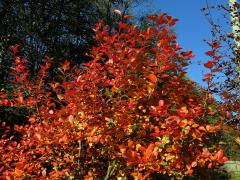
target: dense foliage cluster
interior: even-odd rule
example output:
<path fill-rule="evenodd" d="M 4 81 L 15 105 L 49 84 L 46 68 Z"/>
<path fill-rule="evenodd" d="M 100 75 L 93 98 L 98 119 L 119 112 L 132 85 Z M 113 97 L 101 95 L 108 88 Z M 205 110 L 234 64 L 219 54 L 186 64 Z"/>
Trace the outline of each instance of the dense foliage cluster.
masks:
<path fill-rule="evenodd" d="M 14 177 L 18 179 L 27 178 L 47 179 L 45 177 L 56 178 L 84 178 L 89 179 L 93 177 L 126 177 L 131 176 L 137 179 L 144 179 L 154 172 L 180 177 L 202 168 L 211 168 L 222 164 L 227 160 L 220 147 L 217 137 L 222 127 L 221 121 L 226 117 L 223 110 L 207 92 L 200 92 L 196 85 L 185 77 L 185 69 L 193 55 L 191 51 L 182 51 L 171 28 L 177 20 L 163 13 L 161 16 L 148 16 L 157 26 L 142 30 L 135 26 L 119 22 L 117 32 L 109 32 L 108 27 L 101 22 L 95 26 L 96 39 L 99 44 L 92 48 L 89 56 L 92 60 L 80 68 L 74 67 L 67 61 L 58 69 L 59 73 L 58 81 L 47 83 L 48 71 L 52 64 L 48 58 L 35 78 L 29 78 L 25 59 L 17 56 L 12 71 L 12 79 L 13 83 L 12 90 L 8 92 L 1 92 L 0 106 L 23 107 L 28 109 L 28 124 L 14 127 L 8 126 L 8 122 L 2 122 L 1 130 L 4 132 L 0 140 L 0 176 L 7 179 Z M 11 135 L 12 131 L 20 133 L 22 137 Z M 217 120 L 209 123 L 208 117 Z M 206 81 L 211 77 L 206 76 Z M 128 15 L 123 18 L 130 18 Z"/>

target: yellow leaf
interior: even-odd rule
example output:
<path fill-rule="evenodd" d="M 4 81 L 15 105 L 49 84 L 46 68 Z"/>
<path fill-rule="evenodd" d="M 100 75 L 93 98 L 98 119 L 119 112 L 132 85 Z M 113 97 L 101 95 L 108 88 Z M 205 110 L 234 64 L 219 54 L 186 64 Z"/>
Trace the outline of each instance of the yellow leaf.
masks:
<path fill-rule="evenodd" d="M 188 110 L 186 106 L 182 106 L 184 107 L 181 107 L 180 112 L 184 113 L 188 113 Z"/>
<path fill-rule="evenodd" d="M 136 145 L 136 149 L 138 152 L 138 149 L 142 146 L 139 144 Z"/>
<path fill-rule="evenodd" d="M 120 145 L 119 148 L 121 153 L 125 153 L 126 151 L 126 146 L 124 145 Z"/>
<path fill-rule="evenodd" d="M 240 137 L 238 137 L 234 139 L 237 144 L 240 145 Z"/>

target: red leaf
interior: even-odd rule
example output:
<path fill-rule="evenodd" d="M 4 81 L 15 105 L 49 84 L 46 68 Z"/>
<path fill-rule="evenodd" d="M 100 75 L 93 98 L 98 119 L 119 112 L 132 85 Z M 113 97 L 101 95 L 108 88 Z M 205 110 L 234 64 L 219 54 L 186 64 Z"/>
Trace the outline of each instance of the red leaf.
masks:
<path fill-rule="evenodd" d="M 215 55 L 215 51 L 208 51 L 204 53 L 209 56 L 214 56 Z"/>
<path fill-rule="evenodd" d="M 174 25 L 175 25 L 178 20 L 176 19 L 172 19 L 172 20 L 168 22 L 168 24 L 170 27 Z"/>
<path fill-rule="evenodd" d="M 215 68 L 217 69 L 213 69 L 210 71 L 214 73 L 217 72 L 221 72 L 223 70 L 220 68 Z"/>
<path fill-rule="evenodd" d="M 214 42 L 213 41 L 212 46 L 214 49 L 219 49 L 221 47 L 219 42 Z"/>
<path fill-rule="evenodd" d="M 167 14 L 164 14 L 160 15 L 157 19 L 157 21 L 156 21 L 159 25 L 164 23 L 165 22 L 165 18 L 163 17 Z"/>
<path fill-rule="evenodd" d="M 151 15 L 146 17 L 151 20 L 156 20 L 157 18 L 157 16 L 155 15 Z"/>
<path fill-rule="evenodd" d="M 126 15 L 122 18 L 127 19 L 129 19 L 133 17 L 129 15 Z"/>
<path fill-rule="evenodd" d="M 20 44 L 19 46 L 18 44 L 14 46 L 13 45 L 11 49 L 14 54 L 18 53 L 19 51 Z"/>
<path fill-rule="evenodd" d="M 211 154 L 207 148 L 203 148 L 203 152 L 202 155 L 206 157 L 209 157 Z"/>
<path fill-rule="evenodd" d="M 6 122 L 2 122 L 2 127 L 5 127 L 6 126 Z"/>
<path fill-rule="evenodd" d="M 212 74 L 205 74 L 204 76 L 204 80 L 207 80 L 209 83 L 212 77 Z"/>
<path fill-rule="evenodd" d="M 119 22 L 118 24 L 120 29 L 125 29 L 127 26 L 125 23 Z"/>
<path fill-rule="evenodd" d="M 218 60 L 222 58 L 222 56 L 215 56 L 214 59 L 217 60 Z"/>
<path fill-rule="evenodd" d="M 16 168 L 17 169 L 23 169 L 24 165 L 22 162 L 18 162 L 18 164 L 17 162 L 15 166 Z"/>
<path fill-rule="evenodd" d="M 217 85 L 216 83 L 211 83 L 209 86 L 209 88 L 211 88 Z"/>
<path fill-rule="evenodd" d="M 166 78 L 170 76 L 169 74 L 163 74 L 162 73 L 161 78 Z"/>
<path fill-rule="evenodd" d="M 215 61 L 211 60 L 208 61 L 208 62 L 204 64 L 205 67 L 210 69 L 217 63 Z"/>
<path fill-rule="evenodd" d="M 192 55 L 192 51 L 185 51 L 187 52 L 182 52 L 183 57 L 184 56 L 188 56 Z"/>

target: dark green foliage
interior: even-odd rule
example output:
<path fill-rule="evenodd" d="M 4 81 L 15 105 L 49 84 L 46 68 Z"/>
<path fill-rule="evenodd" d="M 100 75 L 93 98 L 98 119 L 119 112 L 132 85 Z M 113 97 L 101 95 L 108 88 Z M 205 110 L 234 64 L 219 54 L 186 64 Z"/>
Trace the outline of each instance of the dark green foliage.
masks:
<path fill-rule="evenodd" d="M 0 137 L 8 135 L 6 136 L 9 138 L 14 135 L 14 139 L 11 140 L 15 141 L 13 140 L 18 141 L 21 136 L 18 132 L 14 130 L 14 126 L 17 125 L 21 125 L 28 124 L 27 117 L 28 114 L 29 116 L 30 110 L 25 108 L 21 108 L 9 107 L 1 106 L 0 108 Z M 4 122 L 6 124 L 3 126 L 1 126 Z"/>

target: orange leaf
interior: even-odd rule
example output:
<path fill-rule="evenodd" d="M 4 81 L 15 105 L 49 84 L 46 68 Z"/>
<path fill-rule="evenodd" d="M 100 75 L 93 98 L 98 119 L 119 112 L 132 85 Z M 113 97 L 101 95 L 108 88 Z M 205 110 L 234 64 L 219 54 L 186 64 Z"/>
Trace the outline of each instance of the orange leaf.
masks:
<path fill-rule="evenodd" d="M 221 129 L 219 128 L 221 127 L 217 126 L 206 125 L 206 130 L 209 132 L 215 132 L 219 130 Z"/>
<path fill-rule="evenodd" d="M 24 164 L 21 162 L 17 162 L 15 166 L 16 169 L 23 169 L 24 168 Z"/>
<path fill-rule="evenodd" d="M 171 148 L 167 148 L 166 151 L 168 152 L 172 152 L 174 150 Z"/>
<path fill-rule="evenodd" d="M 70 62 L 66 60 L 65 60 L 62 66 L 62 68 L 64 72 L 70 68 Z"/>
<path fill-rule="evenodd" d="M 152 83 L 156 83 L 158 80 L 156 75 L 152 74 L 149 74 L 151 75 L 147 75 L 149 76 L 147 77 Z"/>
<path fill-rule="evenodd" d="M 187 174 L 192 174 L 193 172 L 192 168 L 191 170 L 191 166 L 192 165 L 188 164 L 186 166 L 188 170 L 184 173 Z"/>
<path fill-rule="evenodd" d="M 23 176 L 21 175 L 25 172 L 21 171 L 23 170 L 15 169 L 14 174 L 17 178 L 18 177 Z"/>
<path fill-rule="evenodd" d="M 125 153 L 126 151 L 126 146 L 124 145 L 119 145 L 119 148 L 121 153 Z"/>
<path fill-rule="evenodd" d="M 182 113 L 186 113 L 187 114 L 189 112 L 186 106 L 182 106 L 179 111 Z"/>
<path fill-rule="evenodd" d="M 206 129 L 202 126 L 201 125 L 198 129 L 202 131 L 206 131 Z"/>
<path fill-rule="evenodd" d="M 154 146 L 154 144 L 149 144 L 148 148 L 146 150 L 146 158 L 149 158 L 151 156 Z"/>
<path fill-rule="evenodd" d="M 204 76 L 204 80 L 207 80 L 209 83 L 211 81 L 212 75 L 213 74 L 205 74 Z"/>
<path fill-rule="evenodd" d="M 132 140 L 128 140 L 128 146 L 131 150 L 133 147 L 133 141 Z"/>
<path fill-rule="evenodd" d="M 17 100 L 21 105 L 23 102 L 23 97 L 24 96 L 20 95 Z"/>
<path fill-rule="evenodd" d="M 224 153 L 222 149 L 220 149 L 215 155 L 214 157 L 216 158 L 217 162 L 222 164 L 223 163 L 227 161 L 229 159 L 225 157 L 224 158 Z"/>
<path fill-rule="evenodd" d="M 35 135 L 39 141 L 42 137 L 41 134 L 37 133 Z"/>

